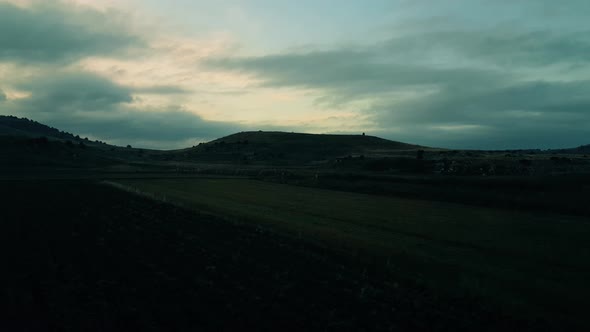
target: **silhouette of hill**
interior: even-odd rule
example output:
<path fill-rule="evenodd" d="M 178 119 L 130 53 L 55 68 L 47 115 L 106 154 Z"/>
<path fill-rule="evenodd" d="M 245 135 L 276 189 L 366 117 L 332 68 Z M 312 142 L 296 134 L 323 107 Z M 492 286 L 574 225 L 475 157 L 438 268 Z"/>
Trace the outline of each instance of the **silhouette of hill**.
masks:
<path fill-rule="evenodd" d="M 66 132 L 26 118 L 20 118 L 13 116 L 0 116 L 0 159 L 4 168 L 45 167 L 56 168 L 70 167 L 81 168 L 106 166 L 137 159 L 137 150 L 118 147 L 99 141 L 92 141 L 87 138 L 82 138 L 71 133 Z"/>
<path fill-rule="evenodd" d="M 44 137 L 65 140 L 74 140 L 78 139 L 74 135 L 40 123 L 36 121 L 25 118 L 20 118 L 13 116 L 0 116 L 0 135 L 9 136 Z"/>
<path fill-rule="evenodd" d="M 313 141 L 320 140 L 324 142 L 329 142 L 344 143 L 348 142 L 368 144 L 389 144 L 394 143 L 399 146 L 407 147 L 408 146 L 414 147 L 416 146 L 403 143 L 391 141 L 377 137 L 368 135 L 355 135 L 333 134 L 315 134 L 273 131 L 250 131 L 237 133 L 224 137 L 218 139 L 212 142 L 221 141 L 235 142 L 248 139 L 254 142 L 290 142 L 295 141 L 299 142 L 304 141 Z"/>
<path fill-rule="evenodd" d="M 395 152 L 412 151 L 423 147 L 415 145 L 383 139 L 378 137 L 361 135 L 342 135 L 314 134 L 256 131 L 254 132 L 241 132 L 211 141 L 192 148 L 180 151 L 186 158 L 193 159 L 215 161 L 241 160 L 245 162 L 270 161 L 281 163 L 320 161 L 342 157 L 353 156 L 357 157 L 364 156 L 386 155 Z"/>
<path fill-rule="evenodd" d="M 163 151 L 114 146 L 98 141 L 93 141 L 46 125 L 33 120 L 11 116 L 0 116 L 0 155 L 5 161 L 3 166 L 17 167 L 21 165 L 43 165 L 48 166 L 63 165 L 81 167 L 114 164 L 133 164 L 140 163 L 144 167 L 148 164 L 170 165 L 175 162 L 253 165 L 289 165 L 296 166 L 345 161 L 342 165 L 365 167 L 368 160 L 385 164 L 374 166 L 380 169 L 400 168 L 399 163 L 417 159 L 416 150 L 424 150 L 439 153 L 450 153 L 457 158 L 456 151 L 447 151 L 399 142 L 368 135 L 339 135 L 294 133 L 270 131 L 254 131 L 237 133 L 186 149 Z M 544 153 L 576 154 L 581 155 L 590 153 L 590 144 L 570 149 L 548 150 Z M 468 156 L 474 153 L 465 152 Z M 535 149 L 535 153 L 543 152 Z M 480 151 L 485 156 L 487 152 Z"/>
<path fill-rule="evenodd" d="M 298 164 L 350 156 L 377 156 L 419 149 L 420 146 L 387 140 L 378 137 L 361 135 L 335 135 L 256 131 L 252 132 L 241 132 L 221 138 L 187 149 L 167 151 L 141 150 L 117 147 L 98 141 L 91 141 L 29 119 L 10 116 L 0 116 L 0 140 L 4 146 L 10 146 L 14 153 L 43 155 L 39 152 L 53 150 L 44 159 L 57 159 L 72 155 L 78 156 L 78 153 L 69 153 L 72 146 L 85 148 L 85 154 L 89 154 L 89 150 L 103 159 L 112 157 L 137 160 L 136 154 L 129 151 L 146 152 L 141 159 L 159 161 L 179 161 L 248 163 L 253 162 L 284 164 Z M 28 148 L 16 148 L 21 145 Z M 31 146 L 36 147 L 29 152 Z"/>
<path fill-rule="evenodd" d="M 318 144 L 325 148 L 344 150 L 356 149 L 360 151 L 366 149 L 384 148 L 389 149 L 412 149 L 419 148 L 419 146 L 400 142 L 392 141 L 373 136 L 357 135 L 310 134 L 298 133 L 254 131 L 255 132 L 242 132 L 231 135 L 212 141 L 213 144 L 220 142 L 233 143 L 242 143 L 246 141 L 253 144 L 271 146 L 279 148 L 317 148 Z"/>

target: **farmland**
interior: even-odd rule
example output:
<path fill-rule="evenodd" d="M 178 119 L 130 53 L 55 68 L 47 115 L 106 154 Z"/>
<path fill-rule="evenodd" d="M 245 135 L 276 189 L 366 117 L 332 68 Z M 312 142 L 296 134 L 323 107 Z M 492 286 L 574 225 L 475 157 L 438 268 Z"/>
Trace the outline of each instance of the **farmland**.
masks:
<path fill-rule="evenodd" d="M 482 299 L 491 306 L 500 307 L 527 317 L 551 317 L 552 321 L 578 323 L 588 303 L 588 293 L 586 282 L 590 277 L 590 245 L 587 240 L 590 235 L 590 223 L 581 217 L 525 211 L 516 211 L 423 200 L 414 200 L 299 187 L 242 179 L 164 179 L 160 180 L 120 180 L 116 182 L 130 190 L 149 194 L 194 210 L 203 211 L 237 222 L 310 241 L 314 244 L 362 261 L 386 267 L 386 272 L 406 280 L 416 281 L 444 296 L 464 296 Z"/>
<path fill-rule="evenodd" d="M 315 330 L 330 331 L 353 330 L 378 331 L 401 330 L 447 331 L 498 330 L 551 330 L 551 326 L 574 326 L 568 321 L 534 321 L 513 313 L 502 313 L 473 298 L 440 296 L 420 283 L 398 277 L 374 264 L 333 252 L 310 242 L 231 222 L 207 213 L 199 213 L 129 193 L 91 181 L 37 181 L 2 181 L 2 230 L 0 237 L 3 271 L 0 275 L 0 305 L 2 309 L 0 328 L 5 331 L 87 331 L 140 330 L 144 331 L 181 330 L 217 331 L 222 330 Z"/>

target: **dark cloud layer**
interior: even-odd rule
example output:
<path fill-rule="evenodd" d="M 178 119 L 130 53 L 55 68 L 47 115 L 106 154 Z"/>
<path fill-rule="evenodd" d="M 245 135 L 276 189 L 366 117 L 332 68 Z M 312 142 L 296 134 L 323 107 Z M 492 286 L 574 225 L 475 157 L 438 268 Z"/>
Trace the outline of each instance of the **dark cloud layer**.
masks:
<path fill-rule="evenodd" d="M 159 141 L 162 146 L 186 147 L 175 144 L 191 140 L 212 139 L 242 130 L 239 125 L 229 123 L 208 121 L 177 106 L 171 106 L 164 109 L 145 111 L 128 108 L 119 109 L 116 113 L 107 114 L 96 118 L 87 117 L 82 114 L 78 114 L 71 117 L 55 119 L 55 123 L 68 128 L 73 128 L 84 133 L 92 133 L 96 136 L 107 138 L 111 140 L 132 142 L 153 141 Z"/>
<path fill-rule="evenodd" d="M 398 63 L 384 57 L 385 48 L 378 47 L 361 51 L 354 49 L 343 49 L 336 51 L 322 51 L 299 54 L 285 54 L 257 57 L 210 59 L 205 64 L 213 68 L 236 71 L 257 76 L 265 87 L 294 87 L 312 89 L 321 89 L 329 93 L 325 95 L 336 102 L 348 101 L 365 97 L 371 97 L 412 88 L 446 87 L 450 89 L 462 87 L 465 82 L 477 82 L 481 85 L 496 85 L 507 79 L 510 74 L 483 69 L 465 68 L 436 68 L 408 63 Z M 477 87 L 470 85 L 470 90 Z"/>
<path fill-rule="evenodd" d="M 356 110 L 370 116 L 376 126 L 376 131 L 386 137 L 429 145 L 479 148 L 558 147 L 588 143 L 590 133 L 590 80 L 554 78 L 548 68 L 559 68 L 560 73 L 574 77 L 578 69 L 589 61 L 590 40 L 584 32 L 557 33 L 550 31 L 511 31 L 502 28 L 483 30 L 458 30 L 454 28 L 446 31 L 424 32 L 404 35 L 367 47 L 344 47 L 328 51 L 312 51 L 305 53 L 288 53 L 264 56 L 208 59 L 206 64 L 212 68 L 248 74 L 260 80 L 262 86 L 314 89 L 323 93 L 319 103 L 329 101 L 331 106 L 358 100 L 369 100 L 370 106 Z"/>
<path fill-rule="evenodd" d="M 73 9 L 57 2 L 51 1 L 46 4 L 23 8 L 6 3 L 0 3 L 0 60 L 19 62 L 31 62 L 50 63 L 76 60 L 88 56 L 120 54 L 131 47 L 141 46 L 145 43 L 137 36 L 130 33 L 117 17 L 111 16 L 107 13 L 89 10 Z"/>
<path fill-rule="evenodd" d="M 467 60 L 474 59 L 506 67 L 517 66 L 533 67 L 556 64 L 580 65 L 590 62 L 590 60 L 586 55 L 590 50 L 590 29 L 565 33 L 559 33 L 548 30 L 521 31 L 514 27 L 508 27 L 484 30 L 478 29 L 441 28 L 441 30 L 410 34 L 390 39 L 383 44 L 384 49 L 390 52 L 394 57 L 409 56 L 413 58 L 429 58 L 452 55 L 461 60 Z"/>
<path fill-rule="evenodd" d="M 52 126 L 116 144 L 131 144 L 136 147 L 149 148 L 159 148 L 168 149 L 189 147 L 203 141 L 211 140 L 243 130 L 241 126 L 232 123 L 207 121 L 195 114 L 184 110 L 176 105 L 161 109 L 147 111 L 126 107 L 119 107 L 116 112 L 105 113 L 98 116 L 92 116 L 82 113 L 73 113 L 66 116 L 55 116 L 47 117 L 44 121 Z"/>
<path fill-rule="evenodd" d="M 172 106 L 156 109 L 138 109 L 132 105 L 134 89 L 120 85 L 98 75 L 82 72 L 72 72 L 62 73 L 56 72 L 36 80 L 22 84 L 20 88 L 31 91 L 31 97 L 12 102 L 7 113 L 31 118 L 64 130 L 97 138 L 106 141 L 126 144 L 130 143 L 136 146 L 170 148 L 186 147 L 187 140 L 194 144 L 202 140 L 209 140 L 241 130 L 239 125 L 221 122 L 206 121 L 197 115 L 184 110 L 181 106 Z M 178 91 L 170 87 L 153 87 L 154 92 L 167 92 L 172 93 Z"/>
<path fill-rule="evenodd" d="M 72 72 L 54 72 L 33 80 L 20 84 L 18 88 L 32 92 L 32 96 L 22 101 L 21 105 L 31 110 L 37 110 L 37 112 L 103 112 L 116 111 L 121 104 L 128 104 L 134 101 L 134 94 L 183 94 L 189 92 L 181 88 L 173 86 L 130 87 L 117 84 L 106 78 L 95 74 L 78 71 Z"/>
<path fill-rule="evenodd" d="M 86 112 L 101 111 L 101 112 L 113 110 L 121 104 L 133 102 L 132 93 L 131 89 L 116 84 L 105 78 L 92 74 L 81 72 L 76 72 L 72 73 L 55 73 L 21 84 L 20 88 L 31 91 L 32 97 L 23 100 L 19 105 L 31 112 Z"/>

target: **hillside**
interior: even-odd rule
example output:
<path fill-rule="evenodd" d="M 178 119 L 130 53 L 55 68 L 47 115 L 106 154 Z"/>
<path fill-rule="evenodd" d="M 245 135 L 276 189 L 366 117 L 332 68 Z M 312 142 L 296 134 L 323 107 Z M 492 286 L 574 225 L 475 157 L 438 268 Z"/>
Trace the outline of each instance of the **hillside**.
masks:
<path fill-rule="evenodd" d="M 73 134 L 61 131 L 57 129 L 26 118 L 20 118 L 12 116 L 0 116 L 0 136 L 15 136 L 38 137 L 46 137 L 50 139 L 75 140 L 77 139 Z"/>
<path fill-rule="evenodd" d="M 36 168 L 89 168 L 109 166 L 143 159 L 144 154 L 142 150 L 113 146 L 100 141 L 92 141 L 87 138 L 83 138 L 26 118 L 20 118 L 12 116 L 0 116 L 0 167 L 9 169 Z"/>
<path fill-rule="evenodd" d="M 378 137 L 361 135 L 335 135 L 256 131 L 258 132 L 242 132 L 231 135 L 188 149 L 179 152 L 189 159 L 213 161 L 227 161 L 262 162 L 287 163 L 320 161 L 351 156 L 381 156 L 407 152 L 421 148 L 420 146 L 387 140 Z"/>
<path fill-rule="evenodd" d="M 398 142 L 392 141 L 373 136 L 357 135 L 342 135 L 293 133 L 270 131 L 271 132 L 259 131 L 252 132 L 242 132 L 234 134 L 212 141 L 213 144 L 220 142 L 233 143 L 238 143 L 246 141 L 256 144 L 265 144 L 284 147 L 291 146 L 304 147 L 313 147 L 317 144 L 320 144 L 331 147 L 338 147 L 347 149 L 352 148 L 362 149 L 367 148 L 409 149 L 417 148 L 419 146 Z"/>

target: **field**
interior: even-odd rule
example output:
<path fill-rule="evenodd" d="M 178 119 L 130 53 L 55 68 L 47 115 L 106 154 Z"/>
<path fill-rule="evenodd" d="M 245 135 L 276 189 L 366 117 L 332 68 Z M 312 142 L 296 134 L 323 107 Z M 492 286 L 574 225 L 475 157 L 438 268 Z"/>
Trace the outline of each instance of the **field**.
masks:
<path fill-rule="evenodd" d="M 0 330 L 7 331 L 194 331 L 276 330 L 293 331 L 309 330 L 330 331 L 354 330 L 359 331 L 463 331 L 528 330 L 549 331 L 555 326 L 572 328 L 566 320 L 532 321 L 517 313 L 504 313 L 468 297 L 444 297 L 416 282 L 399 278 L 373 264 L 328 250 L 322 246 L 234 222 L 205 213 L 198 213 L 90 181 L 2 181 L 2 228 L 0 244 L 3 271 L 0 275 Z"/>
<path fill-rule="evenodd" d="M 381 272 L 396 278 L 411 281 L 433 290 L 442 297 L 464 297 L 478 299 L 487 305 L 531 319 L 545 319 L 566 324 L 582 324 L 590 293 L 586 284 L 590 277 L 590 223 L 584 218 L 564 215 L 495 209 L 432 201 L 403 199 L 291 186 L 244 179 L 165 179 L 161 180 L 120 180 L 116 182 L 131 191 L 137 191 L 193 209 L 218 215 L 235 222 L 254 225 L 259 228 L 310 241 L 314 244 L 353 258 L 357 261 L 386 268 Z"/>

